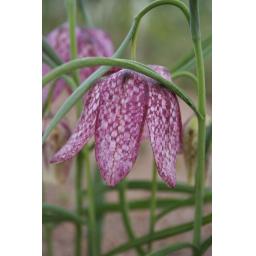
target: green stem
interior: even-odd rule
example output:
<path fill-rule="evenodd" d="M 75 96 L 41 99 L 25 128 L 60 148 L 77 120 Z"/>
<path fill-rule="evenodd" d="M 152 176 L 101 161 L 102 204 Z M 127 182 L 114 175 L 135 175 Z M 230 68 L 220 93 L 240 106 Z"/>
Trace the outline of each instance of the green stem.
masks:
<path fill-rule="evenodd" d="M 89 151 L 87 147 L 85 147 L 84 151 L 86 174 L 86 179 L 87 183 L 86 183 L 88 191 L 88 237 L 89 237 L 88 241 L 90 241 L 90 244 L 88 244 L 88 247 L 90 251 L 90 255 L 95 256 L 97 255 L 97 227 L 96 223 L 95 206 L 94 185 L 93 187 L 94 181 L 91 174 L 90 166 Z M 82 192 L 81 195 L 82 197 Z"/>
<path fill-rule="evenodd" d="M 47 250 L 47 256 L 51 256 L 55 255 L 53 253 L 53 248 L 52 233 L 52 229 L 51 225 L 47 224 L 44 229 L 45 231 L 45 235 Z"/>
<path fill-rule="evenodd" d="M 152 176 L 152 184 L 151 197 L 150 214 L 149 232 L 149 233 L 151 236 L 154 232 L 154 228 L 156 220 L 156 213 L 155 213 L 157 205 L 157 173 L 155 161 L 153 161 Z M 148 245 L 148 251 L 150 252 L 152 248 L 152 245 L 151 241 Z"/>
<path fill-rule="evenodd" d="M 77 216 L 81 217 L 82 215 L 82 203 L 83 199 L 82 194 L 82 190 L 83 170 L 83 157 L 82 153 L 79 153 L 77 157 L 76 175 L 75 179 L 76 199 L 76 210 Z M 77 223 L 76 225 L 76 229 L 75 248 L 75 255 L 77 256 L 81 256 L 82 254 L 82 227 L 81 223 Z"/>
<path fill-rule="evenodd" d="M 136 60 L 136 49 L 137 43 L 138 31 L 141 19 L 146 14 L 151 10 L 159 6 L 165 5 L 169 5 L 174 6 L 180 9 L 184 15 L 188 23 L 190 22 L 190 14 L 188 9 L 186 5 L 182 1 L 176 0 L 158 0 L 160 1 L 155 1 L 150 4 L 143 9 L 135 18 L 135 19 L 137 23 L 131 42 L 131 55 L 132 59 Z"/>
<path fill-rule="evenodd" d="M 93 23 L 91 16 L 89 13 L 88 9 L 87 6 L 88 8 L 88 3 L 85 3 L 88 1 L 84 0 L 79 0 L 78 3 L 79 4 L 79 8 L 83 17 L 84 23 L 88 27 L 92 27 L 94 26 Z"/>
<path fill-rule="evenodd" d="M 196 86 L 197 89 L 197 87 L 198 81 L 196 77 L 193 73 L 186 71 L 177 71 L 179 72 L 175 72 L 172 76 L 172 79 L 174 79 L 182 77 L 186 77 L 192 80 Z"/>
<path fill-rule="evenodd" d="M 42 206 L 43 220 L 43 224 L 46 223 L 48 217 L 57 221 L 58 222 L 69 221 L 78 224 L 86 224 L 86 221 L 83 219 L 78 215 L 68 210 L 58 206 L 44 203 Z"/>
<path fill-rule="evenodd" d="M 121 210 L 122 217 L 125 228 L 130 241 L 136 240 L 136 238 L 133 231 L 129 216 L 129 206 L 127 202 L 125 193 L 126 191 L 126 184 L 124 179 L 119 185 L 119 198 L 120 202 Z M 143 255 L 145 254 L 143 250 L 138 246 L 136 246 L 136 250 L 138 254 L 139 255 Z"/>
<path fill-rule="evenodd" d="M 202 255 L 203 255 L 211 245 L 212 243 L 212 236 L 209 237 L 205 240 L 203 242 L 200 247 L 201 256 Z"/>
<path fill-rule="evenodd" d="M 191 249 L 193 251 L 197 249 L 191 244 L 187 243 L 176 243 L 178 244 L 171 245 L 154 252 L 151 253 L 146 256 L 163 256 L 170 255 L 170 253 L 174 253 L 173 252 L 188 248 L 189 249 Z"/>
<path fill-rule="evenodd" d="M 70 59 L 72 60 L 77 58 L 77 49 L 76 30 L 76 0 L 66 0 L 66 7 L 68 16 L 69 26 L 70 47 Z M 80 84 L 79 80 L 79 76 L 78 72 L 74 72 L 74 78 L 78 86 Z"/>
<path fill-rule="evenodd" d="M 60 77 L 63 78 L 67 83 L 72 91 L 74 91 L 76 89 L 77 85 L 74 79 L 71 77 L 67 75 L 64 75 Z M 43 62 L 52 68 L 56 68 L 58 66 L 62 64 L 57 64 L 48 56 L 44 54 L 43 55 Z"/>
<path fill-rule="evenodd" d="M 199 248 L 201 241 L 201 232 L 203 209 L 204 183 L 205 163 L 205 139 L 206 135 L 205 124 L 206 104 L 205 81 L 205 77 L 203 55 L 202 50 L 200 28 L 199 11 L 199 7 L 198 0 L 190 0 L 191 23 L 191 32 L 194 45 L 194 49 L 196 58 L 196 67 L 198 82 L 198 109 L 201 115 L 198 119 L 198 152 L 196 176 L 195 185 L 195 210 L 194 227 L 193 242 L 195 246 Z M 199 253 L 193 255 L 201 255 Z"/>
<path fill-rule="evenodd" d="M 156 202 L 157 208 L 165 208 L 170 206 L 173 205 L 173 209 L 180 208 L 178 207 L 183 207 L 192 205 L 193 202 L 193 205 L 195 201 L 187 201 L 187 199 L 167 199 L 157 198 L 157 204 Z M 148 199 L 128 201 L 128 206 L 130 210 L 149 209 L 151 204 L 151 198 Z M 97 207 L 97 211 L 104 213 L 117 212 L 121 211 L 121 206 L 117 203 L 105 203 Z M 205 203 L 207 203 L 211 201 L 211 193 L 205 195 Z M 84 208 L 84 212 L 87 217 L 88 214 L 88 209 Z"/>
<path fill-rule="evenodd" d="M 176 235 L 187 232 L 193 229 L 194 224 L 193 220 L 192 222 L 190 222 L 175 226 L 171 227 L 158 231 L 157 231 L 152 235 L 148 235 L 140 237 L 133 241 L 127 242 L 129 243 L 122 244 L 103 255 L 103 256 L 122 255 L 119 253 L 121 253 L 130 249 L 136 246 L 145 244 L 151 241 L 153 241 L 163 239 L 168 237 L 169 238 Z M 211 223 L 212 219 L 212 215 L 210 214 L 204 217 L 203 217 L 202 221 L 203 225 L 205 225 Z"/>
<path fill-rule="evenodd" d="M 55 115 L 45 132 L 43 136 L 42 142 L 44 143 L 49 134 L 59 122 L 81 98 L 84 94 L 92 85 L 95 81 L 110 69 L 110 67 L 102 66 L 96 71 L 92 74 L 80 85 L 64 103 Z M 184 14 L 189 23 L 190 14 L 186 6 L 183 2 L 175 0 L 160 0 L 150 4 L 146 7 L 139 13 L 135 17 L 131 27 L 125 38 L 119 47 L 113 55 L 112 58 L 120 57 L 123 53 L 136 32 L 136 31 L 141 19 L 151 10 L 159 6 L 164 5 L 172 5 L 178 7 Z M 173 91 L 178 95 L 194 110 L 197 115 L 200 115 L 197 110 L 192 103 L 187 97 L 183 97 L 184 93 L 179 89 L 176 88 L 172 86 Z M 158 78 L 157 80 L 161 82 Z M 168 81 L 166 79 L 166 84 Z M 161 76 L 158 77 L 162 78 Z"/>

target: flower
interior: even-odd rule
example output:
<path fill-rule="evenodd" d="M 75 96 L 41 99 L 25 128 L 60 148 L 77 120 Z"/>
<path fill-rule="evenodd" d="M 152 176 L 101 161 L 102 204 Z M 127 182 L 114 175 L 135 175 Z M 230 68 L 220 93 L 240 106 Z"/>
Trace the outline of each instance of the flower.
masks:
<path fill-rule="evenodd" d="M 78 54 L 78 58 L 87 57 L 94 57 L 96 56 L 109 57 L 113 55 L 114 50 L 112 42 L 109 36 L 103 31 L 99 29 L 94 28 L 92 29 L 76 27 L 77 49 Z M 66 62 L 70 60 L 70 47 L 68 24 L 64 24 L 50 32 L 47 37 L 47 41 L 56 52 L 63 61 Z M 60 79 L 56 82 L 52 97 L 54 101 L 60 94 L 65 89 L 68 93 L 72 93 L 70 88 L 63 79 Z M 82 82 L 84 80 L 97 69 L 97 67 L 89 67 L 80 70 L 80 78 Z M 42 68 L 42 74 L 45 75 L 52 69 L 49 66 L 43 63 Z M 49 88 L 44 87 L 43 92 L 43 104 L 47 98 L 49 92 Z"/>
<path fill-rule="evenodd" d="M 50 156 L 64 145 L 65 141 L 69 138 L 71 134 L 71 130 L 69 127 L 68 123 L 65 121 L 61 121 L 53 131 L 46 141 L 46 142 L 43 146 L 43 159 L 44 165 L 47 169 L 49 166 L 48 164 Z M 61 183 L 65 182 L 69 174 L 72 165 L 72 161 L 70 160 L 62 163 L 56 164 L 53 169 L 56 179 Z M 51 120 L 51 117 L 45 117 L 43 120 L 43 132 L 47 126 L 48 126 Z"/>
<path fill-rule="evenodd" d="M 51 163 L 58 163 L 73 158 L 83 147 L 94 134 L 95 140 L 95 150 L 96 158 L 100 171 L 102 177 L 108 185 L 114 186 L 128 174 L 134 163 L 138 154 L 140 143 L 142 139 L 142 133 L 146 137 L 150 139 L 159 175 L 170 186 L 175 186 L 176 182 L 176 158 L 177 152 L 181 150 L 181 144 L 182 128 L 180 111 L 178 101 L 176 95 L 169 91 L 154 80 L 136 72 L 123 69 L 109 76 L 100 79 L 86 94 L 84 98 L 84 108 L 76 127 L 73 133 L 67 142 L 51 159 Z M 149 66 L 152 68 L 166 79 L 171 79 L 169 72 L 164 67 L 158 66 Z"/>

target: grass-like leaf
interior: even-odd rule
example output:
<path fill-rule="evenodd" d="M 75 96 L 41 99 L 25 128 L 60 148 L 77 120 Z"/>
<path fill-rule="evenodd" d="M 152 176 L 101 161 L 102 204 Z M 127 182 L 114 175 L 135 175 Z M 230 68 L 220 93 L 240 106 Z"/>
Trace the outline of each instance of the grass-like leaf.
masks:
<path fill-rule="evenodd" d="M 42 218 L 43 224 L 50 223 L 51 223 L 72 222 L 77 224 L 81 224 L 86 223 L 80 217 L 73 213 L 63 208 L 56 206 L 47 204 L 43 204 L 42 214 Z"/>
<path fill-rule="evenodd" d="M 154 241 L 177 235 L 183 233 L 187 232 L 193 229 L 194 225 L 194 221 L 175 226 L 158 231 L 151 235 L 146 235 L 136 239 L 137 240 L 130 241 L 132 242 L 125 243 L 104 254 L 104 256 L 107 256 L 118 255 L 122 252 L 126 251 L 137 246 L 142 245 L 151 241 Z M 210 214 L 202 218 L 202 224 L 205 225 L 211 223 L 212 219 L 212 215 Z"/>
<path fill-rule="evenodd" d="M 190 70 L 194 68 L 195 66 L 195 57 L 193 49 L 188 55 L 187 55 L 171 69 L 172 73 L 174 73 L 180 71 Z M 211 56 L 212 50 L 212 37 L 211 35 L 205 39 L 202 43 L 202 47 L 204 59 L 205 59 L 210 56 Z"/>

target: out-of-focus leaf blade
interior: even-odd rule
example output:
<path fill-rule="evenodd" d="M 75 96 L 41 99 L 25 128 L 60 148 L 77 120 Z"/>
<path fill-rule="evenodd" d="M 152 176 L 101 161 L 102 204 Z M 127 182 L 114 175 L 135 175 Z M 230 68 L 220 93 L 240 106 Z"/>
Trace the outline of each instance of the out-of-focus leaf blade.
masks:
<path fill-rule="evenodd" d="M 42 213 L 42 218 L 43 224 L 50 223 L 51 223 L 72 222 L 78 224 L 83 224 L 84 222 L 80 217 L 73 213 L 63 208 L 56 206 L 47 204 L 43 204 Z"/>
<path fill-rule="evenodd" d="M 212 244 L 212 236 L 209 237 L 205 240 L 203 242 L 200 248 L 200 252 L 202 256 L 206 251 Z"/>
<path fill-rule="evenodd" d="M 179 71 L 191 70 L 192 69 L 195 67 L 195 59 L 194 52 L 193 50 L 179 62 L 171 69 L 172 73 Z M 205 59 L 210 56 L 211 56 L 212 48 L 212 37 L 211 35 L 205 39 L 202 43 L 202 47 L 204 59 Z"/>
<path fill-rule="evenodd" d="M 140 237 L 135 240 L 122 244 L 119 246 L 104 254 L 104 256 L 120 255 L 120 253 L 128 250 L 135 247 L 135 246 L 142 245 L 149 242 L 150 241 L 154 241 L 177 235 L 183 233 L 187 232 L 193 229 L 194 225 L 194 221 L 175 226 L 161 230 L 157 231 L 153 234 L 151 235 L 147 235 Z M 202 224 L 205 225 L 211 223 L 212 219 L 212 215 L 210 214 L 202 218 Z"/>
<path fill-rule="evenodd" d="M 169 246 L 166 247 L 157 251 L 151 253 L 146 256 L 164 256 L 169 255 L 169 254 L 180 250 L 189 248 L 193 250 L 193 252 L 196 248 L 191 244 L 187 243 L 180 243 L 176 244 Z"/>
<path fill-rule="evenodd" d="M 56 52 L 55 51 L 49 44 L 45 38 L 43 38 L 42 42 L 42 46 L 43 54 L 44 54 L 50 59 L 57 65 L 59 65 L 63 64 L 63 62 Z"/>

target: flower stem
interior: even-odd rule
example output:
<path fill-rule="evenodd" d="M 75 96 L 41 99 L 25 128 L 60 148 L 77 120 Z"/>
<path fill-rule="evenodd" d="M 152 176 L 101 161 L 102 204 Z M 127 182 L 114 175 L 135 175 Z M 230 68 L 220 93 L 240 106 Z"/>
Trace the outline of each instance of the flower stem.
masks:
<path fill-rule="evenodd" d="M 90 255 L 92 256 L 96 256 L 97 254 L 97 229 L 96 220 L 95 209 L 95 205 L 94 186 L 93 188 L 94 181 L 91 174 L 90 165 L 89 152 L 88 147 L 85 147 L 84 152 L 85 161 L 86 177 L 88 193 L 88 235 L 90 244 L 88 244 L 88 247 L 90 251 Z"/>
<path fill-rule="evenodd" d="M 196 60 L 196 66 L 198 82 L 198 109 L 201 115 L 198 118 L 198 152 L 197 165 L 195 185 L 195 210 L 194 227 L 193 242 L 195 246 L 199 248 L 201 241 L 201 232 L 203 209 L 204 183 L 205 161 L 205 138 L 206 134 L 205 125 L 206 100 L 205 85 L 205 77 L 203 55 L 202 50 L 200 29 L 198 0 L 190 0 L 191 26 L 191 32 L 193 41 Z M 201 255 L 199 253 L 195 255 Z"/>
<path fill-rule="evenodd" d="M 72 59 L 72 60 L 77 58 L 77 49 L 76 30 L 76 0 L 66 0 L 66 5 L 68 17 L 69 27 L 70 46 L 70 59 Z M 77 71 L 75 71 L 74 74 L 74 78 L 77 84 L 77 87 L 80 83 L 79 78 L 79 75 Z"/>
<path fill-rule="evenodd" d="M 51 256 L 55 255 L 53 253 L 52 232 L 52 227 L 48 224 L 49 225 L 45 225 L 44 232 L 45 230 L 45 236 L 47 248 L 47 256 Z"/>
<path fill-rule="evenodd" d="M 88 25 L 86 26 L 88 27 L 92 27 L 94 26 L 93 23 L 92 19 L 87 7 L 88 7 L 88 5 L 87 0 L 80 0 L 78 1 L 79 7 L 79 8 L 83 17 L 84 24 Z"/>
<path fill-rule="evenodd" d="M 150 220 L 149 229 L 149 233 L 151 236 L 154 232 L 154 228 L 156 220 L 156 215 L 155 213 L 157 205 L 157 199 L 156 195 L 157 191 L 157 174 L 155 161 L 153 161 L 152 176 L 152 184 L 151 197 L 150 214 Z M 152 244 L 151 241 L 148 245 L 148 251 L 150 252 L 152 248 Z"/>
<path fill-rule="evenodd" d="M 83 199 L 82 194 L 82 188 L 83 168 L 83 157 L 82 153 L 79 153 L 77 158 L 76 175 L 75 179 L 76 197 L 76 212 L 78 216 L 81 216 L 83 211 L 82 202 Z M 76 225 L 76 229 L 75 248 L 75 255 L 77 256 L 81 256 L 82 254 L 82 225 L 78 223 Z"/>
<path fill-rule="evenodd" d="M 126 190 L 126 184 L 124 179 L 119 185 L 118 187 L 119 189 L 119 195 L 121 210 L 121 212 L 125 228 L 130 241 L 136 240 L 132 227 L 129 216 L 129 207 L 126 198 L 125 194 Z M 139 255 L 143 255 L 145 254 L 143 250 L 138 246 L 135 247 L 135 248 L 138 254 Z"/>

